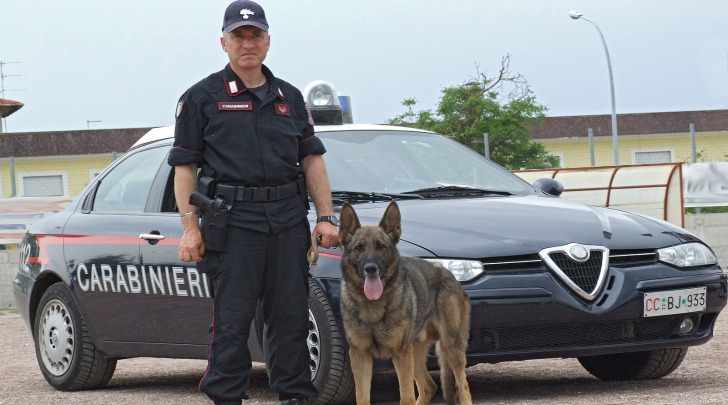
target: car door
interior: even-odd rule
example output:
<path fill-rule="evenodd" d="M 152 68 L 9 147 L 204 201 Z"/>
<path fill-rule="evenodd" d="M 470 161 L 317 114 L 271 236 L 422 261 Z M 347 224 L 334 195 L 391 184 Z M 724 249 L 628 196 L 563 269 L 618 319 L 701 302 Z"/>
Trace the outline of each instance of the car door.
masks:
<path fill-rule="evenodd" d="M 75 281 L 74 292 L 77 296 L 87 324 L 92 325 L 92 331 L 100 340 L 122 342 L 157 342 L 146 308 L 145 296 L 158 293 L 149 270 L 144 268 L 139 248 L 140 240 L 139 235 L 147 229 L 150 219 L 144 211 L 151 187 L 168 148 L 158 147 L 129 152 L 109 170 L 105 171 L 85 195 L 79 210 L 70 217 L 64 229 L 64 254 Z"/>
<path fill-rule="evenodd" d="M 144 226 L 141 238 L 140 252 L 142 264 L 154 283 L 155 293 L 145 295 L 149 317 L 157 336 L 162 343 L 208 345 L 211 320 L 212 303 L 209 281 L 206 276 L 198 271 L 194 263 L 186 263 L 178 260 L 178 248 L 182 233 L 181 223 L 173 192 L 173 170 L 165 163 L 160 169 L 153 188 L 154 192 L 150 197 L 147 209 L 149 220 Z"/>

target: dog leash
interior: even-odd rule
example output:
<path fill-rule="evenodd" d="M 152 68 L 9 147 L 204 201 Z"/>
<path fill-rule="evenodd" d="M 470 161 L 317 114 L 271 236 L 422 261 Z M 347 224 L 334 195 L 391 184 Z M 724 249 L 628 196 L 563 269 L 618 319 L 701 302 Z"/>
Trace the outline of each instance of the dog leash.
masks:
<path fill-rule="evenodd" d="M 309 264 L 309 270 L 312 272 L 317 269 L 317 264 L 319 256 L 319 245 L 322 241 L 322 235 L 318 234 L 316 235 L 312 235 L 311 242 L 311 247 L 308 252 L 307 257 Z M 332 247 L 335 249 L 341 249 L 343 252 L 343 246 L 340 242 L 339 244 Z"/>
<path fill-rule="evenodd" d="M 319 246 L 318 246 L 321 241 L 322 235 L 318 234 L 316 235 L 312 235 L 311 242 L 311 248 L 309 249 L 307 257 L 309 264 L 310 269 L 317 269 L 317 264 L 319 256 Z"/>

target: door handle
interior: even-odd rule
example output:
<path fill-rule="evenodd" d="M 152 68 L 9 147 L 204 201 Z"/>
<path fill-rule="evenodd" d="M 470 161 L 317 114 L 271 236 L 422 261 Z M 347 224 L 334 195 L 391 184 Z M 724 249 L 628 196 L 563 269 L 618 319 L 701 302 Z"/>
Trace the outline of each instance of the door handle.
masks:
<path fill-rule="evenodd" d="M 144 234 L 140 234 L 139 237 L 141 239 L 150 240 L 154 240 L 156 241 L 161 240 L 165 238 L 164 236 L 159 234 L 155 234 L 143 233 Z"/>

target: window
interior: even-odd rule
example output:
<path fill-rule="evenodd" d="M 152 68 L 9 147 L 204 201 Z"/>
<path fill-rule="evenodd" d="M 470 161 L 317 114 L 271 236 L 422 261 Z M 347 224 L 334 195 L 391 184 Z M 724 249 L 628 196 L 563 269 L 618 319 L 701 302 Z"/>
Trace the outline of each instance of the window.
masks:
<path fill-rule="evenodd" d="M 412 131 L 338 131 L 334 133 L 318 132 L 328 152 L 326 156 L 327 171 L 333 190 L 367 192 L 401 193 L 422 189 L 440 187 L 468 187 L 507 191 L 513 193 L 529 193 L 531 189 L 510 172 L 491 162 L 461 144 L 438 135 Z"/>
<path fill-rule="evenodd" d="M 68 194 L 67 189 L 68 186 L 65 172 L 36 172 L 34 173 L 20 173 L 20 195 L 24 197 L 35 197 L 58 196 L 63 196 Z"/>
<path fill-rule="evenodd" d="M 166 163 L 164 159 L 169 149 L 165 147 L 159 147 L 131 154 L 108 172 L 104 178 L 100 180 L 95 196 L 92 211 L 97 212 L 143 212 L 146 204 L 153 181 L 161 164 Z"/>
<path fill-rule="evenodd" d="M 666 163 L 670 163 L 674 161 L 673 158 L 674 151 L 670 150 L 644 150 L 640 151 L 633 151 L 633 164 L 643 164 Z"/>

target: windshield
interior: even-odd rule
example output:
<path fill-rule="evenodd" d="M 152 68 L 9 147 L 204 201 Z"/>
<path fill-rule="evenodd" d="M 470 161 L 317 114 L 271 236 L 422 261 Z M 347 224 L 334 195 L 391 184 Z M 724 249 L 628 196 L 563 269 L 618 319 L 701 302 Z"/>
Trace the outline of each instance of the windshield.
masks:
<path fill-rule="evenodd" d="M 472 188 L 500 192 L 504 195 L 515 194 L 534 194 L 534 188 L 510 172 L 460 144 L 441 135 L 423 132 L 387 130 L 318 131 L 317 136 L 321 138 L 327 150 L 324 156 L 332 190 L 372 193 L 404 193 L 441 188 Z"/>

